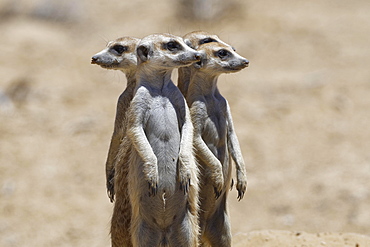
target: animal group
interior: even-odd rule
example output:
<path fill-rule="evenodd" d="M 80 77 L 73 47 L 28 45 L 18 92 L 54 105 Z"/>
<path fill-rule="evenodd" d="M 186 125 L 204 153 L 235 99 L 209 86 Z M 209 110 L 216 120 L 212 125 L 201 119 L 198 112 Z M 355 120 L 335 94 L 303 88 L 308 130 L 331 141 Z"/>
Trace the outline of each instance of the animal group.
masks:
<path fill-rule="evenodd" d="M 204 246 L 223 247 L 231 246 L 231 231 L 227 205 L 228 192 L 233 186 L 232 171 L 232 160 L 235 164 L 236 184 L 239 200 L 243 198 L 247 185 L 246 170 L 239 143 L 235 132 L 228 102 L 221 94 L 217 86 L 218 77 L 222 74 L 237 72 L 248 66 L 249 61 L 235 52 L 233 47 L 220 40 L 219 36 L 196 30 L 181 37 L 169 34 L 151 34 L 141 39 L 130 37 L 122 37 L 108 43 L 107 47 L 92 57 L 91 63 L 99 65 L 103 68 L 121 70 L 127 77 L 127 87 L 119 97 L 116 112 L 115 124 L 106 162 L 106 184 L 109 197 L 114 206 L 111 222 L 111 244 L 115 247 L 186 247 Z M 171 74 L 174 69 L 178 69 L 178 81 L 176 86 L 171 79 Z"/>

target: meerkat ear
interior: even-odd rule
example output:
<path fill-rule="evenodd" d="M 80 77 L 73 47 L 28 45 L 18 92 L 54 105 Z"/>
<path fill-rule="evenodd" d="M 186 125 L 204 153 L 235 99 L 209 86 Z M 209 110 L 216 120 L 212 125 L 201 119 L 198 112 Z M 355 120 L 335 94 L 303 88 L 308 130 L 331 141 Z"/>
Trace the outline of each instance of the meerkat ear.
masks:
<path fill-rule="evenodd" d="M 150 48 L 148 46 L 144 45 L 139 45 L 141 46 L 138 46 L 136 50 L 137 54 L 138 57 L 141 62 L 144 62 L 148 60 Z"/>
<path fill-rule="evenodd" d="M 191 42 L 189 41 L 191 40 L 185 39 L 184 41 L 186 45 L 193 49 L 194 49 L 194 48 Z"/>

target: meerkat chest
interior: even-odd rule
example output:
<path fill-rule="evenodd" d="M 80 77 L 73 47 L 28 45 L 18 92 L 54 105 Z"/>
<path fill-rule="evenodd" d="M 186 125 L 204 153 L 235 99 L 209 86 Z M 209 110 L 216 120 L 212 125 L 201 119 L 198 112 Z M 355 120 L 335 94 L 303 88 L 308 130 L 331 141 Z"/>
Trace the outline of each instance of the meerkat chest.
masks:
<path fill-rule="evenodd" d="M 169 98 L 162 96 L 157 96 L 152 100 L 148 115 L 145 131 L 147 134 L 149 140 L 164 142 L 175 142 L 175 143 L 179 142 L 180 138 L 179 124 L 177 115 L 177 111 L 175 107 L 171 102 Z"/>

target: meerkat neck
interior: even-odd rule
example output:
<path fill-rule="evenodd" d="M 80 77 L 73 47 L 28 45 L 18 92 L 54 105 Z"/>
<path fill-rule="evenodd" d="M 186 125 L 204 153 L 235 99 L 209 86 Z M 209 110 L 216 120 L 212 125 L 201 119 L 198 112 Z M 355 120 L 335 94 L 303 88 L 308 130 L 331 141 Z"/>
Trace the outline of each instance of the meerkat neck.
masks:
<path fill-rule="evenodd" d="M 218 75 L 210 75 L 210 74 L 199 71 L 196 72 L 191 75 L 189 90 L 190 91 L 196 90 L 197 93 L 205 95 L 211 94 L 213 95 L 217 93 L 218 92 L 217 83 L 218 79 Z"/>
<path fill-rule="evenodd" d="M 148 66 L 140 66 L 136 74 L 136 78 L 139 83 L 144 84 L 148 84 L 150 87 L 160 89 L 166 87 L 169 83 L 173 83 L 171 79 L 172 69 L 153 69 Z"/>
<path fill-rule="evenodd" d="M 191 72 L 190 68 L 186 67 L 182 67 L 178 69 L 178 81 L 182 83 L 186 83 L 189 82 L 191 76 Z"/>
<path fill-rule="evenodd" d="M 137 70 L 135 69 L 131 69 L 133 70 L 126 71 L 125 73 L 127 81 L 127 87 L 134 88 L 135 88 L 136 84 L 136 74 Z"/>

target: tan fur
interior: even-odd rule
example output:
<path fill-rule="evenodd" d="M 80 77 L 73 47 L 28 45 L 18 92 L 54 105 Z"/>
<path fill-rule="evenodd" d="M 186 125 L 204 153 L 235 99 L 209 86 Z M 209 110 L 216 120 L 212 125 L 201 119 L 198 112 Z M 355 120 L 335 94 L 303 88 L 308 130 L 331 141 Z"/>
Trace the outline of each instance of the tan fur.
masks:
<path fill-rule="evenodd" d="M 127 87 L 121 95 L 118 100 L 113 134 L 111 140 L 106 163 L 106 182 L 108 195 L 112 203 L 116 195 L 113 213 L 111 221 L 111 239 L 113 247 L 132 246 L 130 234 L 131 210 L 131 204 L 129 200 L 127 186 L 127 172 L 128 174 L 127 164 L 128 154 L 121 152 L 121 156 L 117 157 L 120 149 L 126 150 L 130 147 L 123 147 L 127 142 L 122 141 L 126 136 L 126 125 L 124 124 L 127 110 L 133 97 L 136 84 L 136 68 L 137 64 L 136 51 L 136 46 L 140 39 L 129 37 L 122 37 L 108 43 L 106 48 L 92 57 L 92 63 L 100 65 L 102 68 L 120 70 L 127 76 Z"/>
<path fill-rule="evenodd" d="M 191 73 L 189 90 L 186 98 L 189 106 L 194 127 L 194 139 L 195 153 L 200 166 L 201 172 L 200 183 L 201 189 L 200 194 L 201 208 L 200 212 L 201 242 L 204 246 L 225 247 L 231 246 L 231 233 L 226 201 L 231 182 L 231 157 L 236 165 L 238 198 L 242 199 L 246 190 L 247 183 L 245 167 L 239 144 L 234 129 L 231 115 L 228 103 L 222 96 L 217 87 L 217 82 L 218 76 L 224 73 L 236 72 L 248 66 L 249 61 L 239 55 L 229 46 L 216 42 L 200 45 L 198 50 L 201 54 L 201 61 L 196 63 L 190 67 Z M 215 191 L 216 197 L 209 196 Z M 217 186 L 223 185 L 220 190 Z"/>
<path fill-rule="evenodd" d="M 198 49 L 199 46 L 206 43 L 217 42 L 225 45 L 229 45 L 224 42 L 216 35 L 203 31 L 193 31 L 183 36 L 183 39 L 186 44 L 190 47 L 194 49 Z M 178 69 L 178 81 L 177 85 L 180 90 L 185 97 L 187 93 L 189 85 L 190 77 L 190 68 L 188 67 L 182 67 Z"/>
<path fill-rule="evenodd" d="M 188 107 L 181 93 L 170 79 L 173 68 L 189 65 L 197 59 L 197 52 L 186 46 L 180 37 L 167 34 L 155 34 L 144 37 L 138 45 L 137 52 L 138 59 L 137 80 L 138 86 L 127 115 L 128 125 L 127 134 L 133 146 L 130 153 L 128 182 L 130 199 L 132 206 L 131 234 L 133 246 L 198 246 L 198 188 L 197 167 L 195 163 L 192 148 L 193 128 Z"/>

